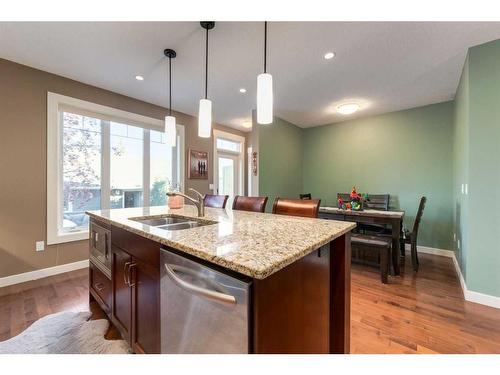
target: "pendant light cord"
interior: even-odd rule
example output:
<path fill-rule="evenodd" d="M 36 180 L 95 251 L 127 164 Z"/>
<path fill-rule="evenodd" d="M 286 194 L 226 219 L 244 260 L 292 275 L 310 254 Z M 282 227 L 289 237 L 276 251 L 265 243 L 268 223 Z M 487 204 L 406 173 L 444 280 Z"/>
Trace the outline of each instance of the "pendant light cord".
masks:
<path fill-rule="evenodd" d="M 206 32 L 206 58 L 205 83 L 205 99 L 207 99 L 208 85 L 208 42 L 209 30 L 207 27 Z"/>
<path fill-rule="evenodd" d="M 171 116 L 172 97 L 171 90 L 172 85 L 171 74 L 171 57 L 169 57 L 169 116 Z"/>
<path fill-rule="evenodd" d="M 264 73 L 267 73 L 267 21 L 265 21 L 265 26 L 264 35 L 265 39 L 264 44 Z"/>

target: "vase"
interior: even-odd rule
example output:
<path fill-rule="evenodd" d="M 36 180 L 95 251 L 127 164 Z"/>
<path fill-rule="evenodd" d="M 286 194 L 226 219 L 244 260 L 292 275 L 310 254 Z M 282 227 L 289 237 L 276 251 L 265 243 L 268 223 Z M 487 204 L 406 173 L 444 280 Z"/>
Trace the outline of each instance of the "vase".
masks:
<path fill-rule="evenodd" d="M 180 196 L 171 196 L 169 197 L 168 198 L 168 207 L 171 209 L 179 209 L 183 207 L 184 203 L 184 197 Z"/>

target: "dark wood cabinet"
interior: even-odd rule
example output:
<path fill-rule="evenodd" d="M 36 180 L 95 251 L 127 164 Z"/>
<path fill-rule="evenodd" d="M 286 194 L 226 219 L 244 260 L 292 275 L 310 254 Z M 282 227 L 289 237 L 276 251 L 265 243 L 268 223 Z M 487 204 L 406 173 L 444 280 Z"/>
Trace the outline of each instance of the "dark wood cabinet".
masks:
<path fill-rule="evenodd" d="M 130 233 L 113 227 L 112 262 L 113 299 L 111 319 L 121 333 L 123 338 L 127 340 L 135 353 L 160 353 L 160 283 L 159 260 L 149 252 L 154 251 L 159 259 L 159 245 L 155 244 L 153 249 L 151 241 L 136 235 L 133 241 L 126 241 Z M 125 249 L 120 248 L 117 243 L 127 248 Z"/>
<path fill-rule="evenodd" d="M 100 270 L 98 266 L 91 262 L 89 264 L 89 289 L 92 296 L 99 304 L 104 311 L 109 314 L 111 311 L 112 287 L 111 280 L 108 279 L 104 272 Z"/>
<path fill-rule="evenodd" d="M 112 321 L 121 334 L 124 339 L 130 342 L 131 338 L 131 325 L 132 321 L 131 317 L 132 305 L 132 292 L 128 282 L 128 270 L 130 263 L 131 265 L 132 258 L 129 254 L 117 247 L 113 246 L 112 249 L 112 311 L 111 317 Z"/>
<path fill-rule="evenodd" d="M 160 293 L 160 278 L 156 267 L 152 267 L 146 263 L 134 258 L 131 268 L 132 300 L 132 336 L 131 341 L 134 352 L 139 353 L 160 353 L 160 303 L 159 299 Z"/>

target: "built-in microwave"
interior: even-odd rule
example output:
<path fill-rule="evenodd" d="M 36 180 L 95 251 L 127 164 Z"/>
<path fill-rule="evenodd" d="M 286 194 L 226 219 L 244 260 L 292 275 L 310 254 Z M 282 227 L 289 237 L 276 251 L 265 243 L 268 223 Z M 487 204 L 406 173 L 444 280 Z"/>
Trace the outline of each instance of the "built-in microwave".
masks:
<path fill-rule="evenodd" d="M 89 255 L 91 261 L 106 274 L 110 276 L 111 274 L 111 231 L 91 221 L 90 226 L 90 257 Z"/>

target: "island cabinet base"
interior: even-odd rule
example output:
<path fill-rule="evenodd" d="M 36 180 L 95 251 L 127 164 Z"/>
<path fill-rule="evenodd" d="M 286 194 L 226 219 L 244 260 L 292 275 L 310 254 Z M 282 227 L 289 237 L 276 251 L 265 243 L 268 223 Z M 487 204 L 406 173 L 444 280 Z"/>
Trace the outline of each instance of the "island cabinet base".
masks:
<path fill-rule="evenodd" d="M 350 261 L 351 255 L 350 234 L 346 234 L 270 276 L 262 280 L 254 279 L 252 297 L 252 338 L 251 347 L 253 353 L 349 353 L 350 319 Z"/>

